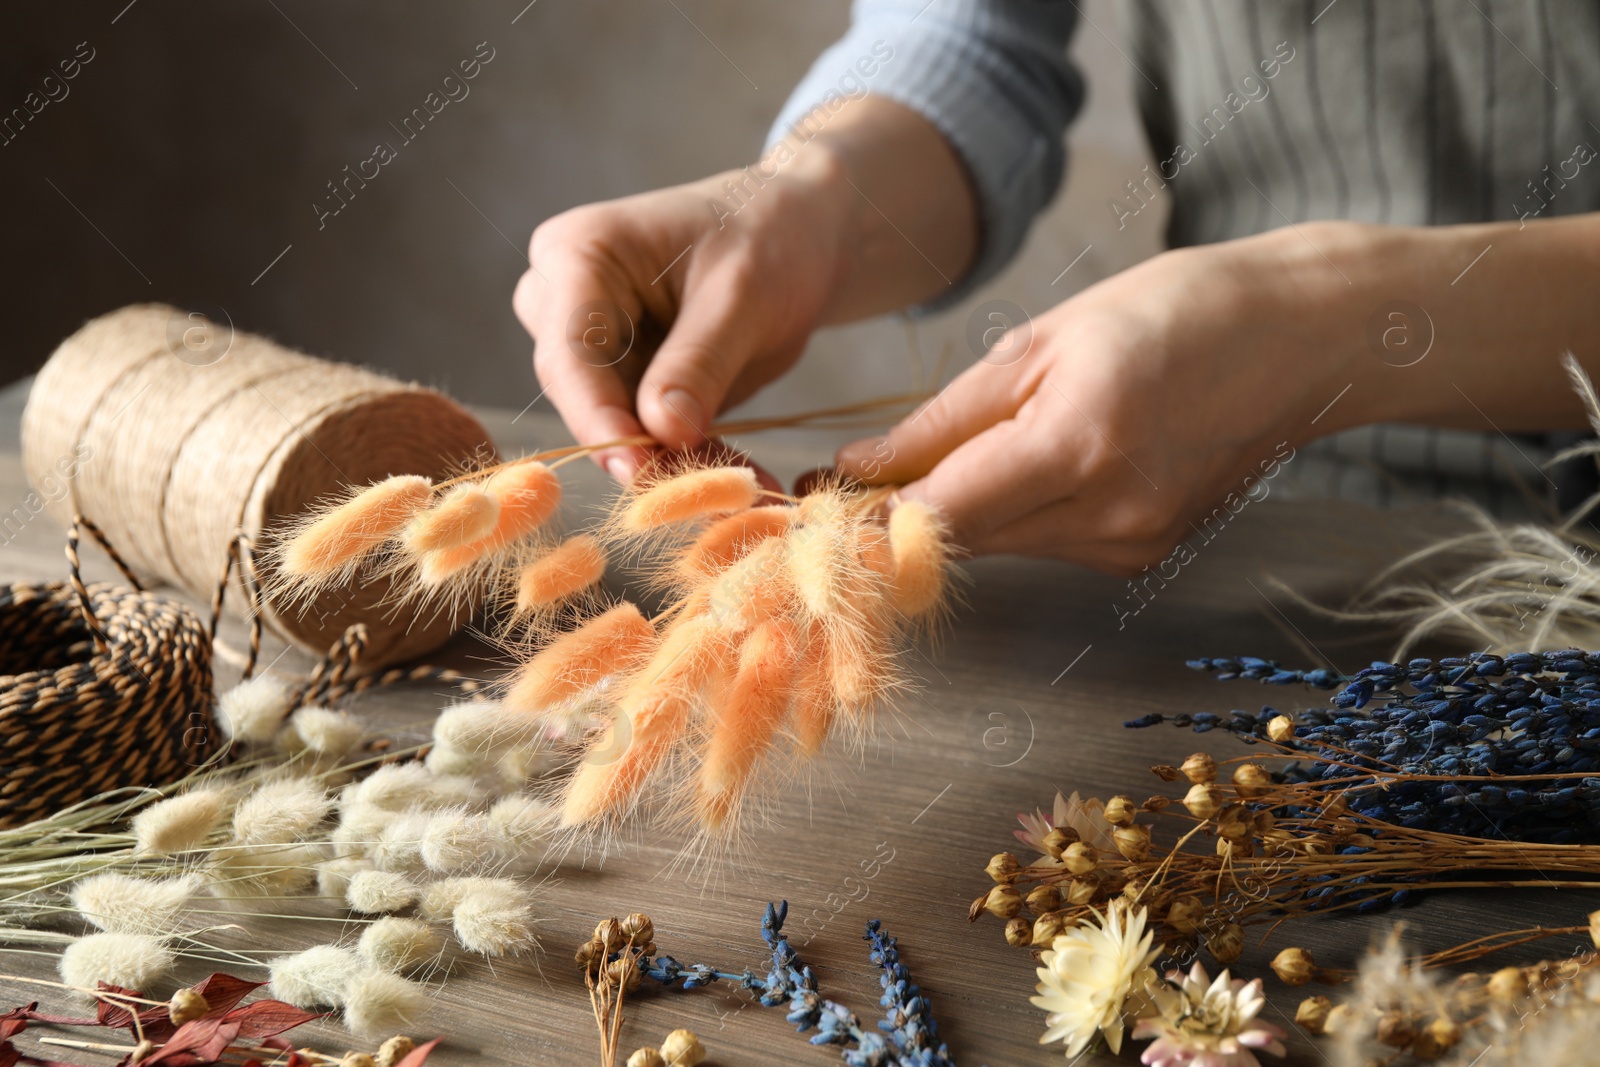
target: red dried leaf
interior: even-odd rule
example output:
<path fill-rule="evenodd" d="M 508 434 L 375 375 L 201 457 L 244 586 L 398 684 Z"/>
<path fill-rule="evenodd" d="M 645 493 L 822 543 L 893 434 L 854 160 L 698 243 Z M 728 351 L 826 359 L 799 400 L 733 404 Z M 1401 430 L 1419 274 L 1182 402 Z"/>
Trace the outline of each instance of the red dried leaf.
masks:
<path fill-rule="evenodd" d="M 0 1067 L 13 1067 L 20 1062 L 21 1055 L 9 1041 L 2 1041 L 0 1045 Z"/>
<path fill-rule="evenodd" d="M 228 1012 L 225 1017 L 228 1022 L 239 1024 L 239 1036 L 252 1039 L 268 1038 L 322 1017 L 324 1013 L 315 1013 L 304 1011 L 281 1001 L 262 999 Z"/>
<path fill-rule="evenodd" d="M 423 1067 L 432 1051 L 442 1042 L 443 1038 L 436 1038 L 418 1047 L 397 1063 L 395 1067 Z"/>
<path fill-rule="evenodd" d="M 157 1053 L 143 1061 L 144 1064 L 166 1063 L 178 1067 L 195 1067 L 199 1064 L 216 1061 L 238 1036 L 239 1029 L 236 1023 L 220 1018 L 208 1018 L 192 1021 L 181 1026 Z"/>
<path fill-rule="evenodd" d="M 225 1014 L 235 1008 L 244 997 L 254 990 L 268 984 L 264 982 L 253 982 L 222 973 L 214 973 L 199 983 L 193 988 L 207 1000 L 209 1007 L 207 1017 Z"/>
<path fill-rule="evenodd" d="M 27 1029 L 29 1017 L 9 1012 L 6 1017 L 0 1017 L 0 1041 L 6 1041 Z M 27 1008 L 14 1009 L 16 1013 L 31 1011 L 32 1005 Z"/>

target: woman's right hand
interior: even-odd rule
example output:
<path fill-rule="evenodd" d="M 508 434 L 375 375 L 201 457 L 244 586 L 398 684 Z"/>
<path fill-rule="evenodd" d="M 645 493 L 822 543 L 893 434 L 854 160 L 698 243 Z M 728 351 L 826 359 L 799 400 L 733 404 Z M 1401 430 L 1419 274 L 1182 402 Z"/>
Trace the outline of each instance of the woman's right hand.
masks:
<path fill-rule="evenodd" d="M 580 445 L 645 434 L 672 450 L 702 445 L 715 416 L 781 375 L 797 360 L 817 325 L 883 312 L 929 296 L 940 283 L 931 274 L 955 276 L 971 255 L 976 230 L 965 175 L 941 136 L 918 115 L 887 100 L 869 97 L 850 102 L 806 143 L 788 142 L 757 164 L 692 183 L 568 210 L 540 224 L 531 238 L 529 270 L 520 278 L 513 301 L 517 316 L 535 340 L 534 365 L 538 380 Z M 616 479 L 629 482 L 650 450 L 631 447 L 606 449 L 594 456 Z M 941 272 L 907 237 L 909 231 L 945 266 Z"/>

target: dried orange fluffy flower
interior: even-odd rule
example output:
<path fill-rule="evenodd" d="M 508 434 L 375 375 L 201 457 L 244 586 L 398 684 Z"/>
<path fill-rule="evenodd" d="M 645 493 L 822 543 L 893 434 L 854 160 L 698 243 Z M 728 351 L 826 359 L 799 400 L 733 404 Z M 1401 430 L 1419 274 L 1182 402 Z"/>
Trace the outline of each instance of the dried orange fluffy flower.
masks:
<path fill-rule="evenodd" d="M 422 552 L 417 576 L 424 587 L 436 587 L 473 569 L 476 565 L 501 553 L 536 531 L 546 523 L 559 505 L 563 492 L 556 473 L 539 461 L 512 464 L 496 472 L 482 483 L 482 491 L 497 507 L 493 526 L 483 535 L 466 543 Z"/>
<path fill-rule="evenodd" d="M 764 539 L 784 534 L 795 521 L 796 509 L 785 504 L 747 509 L 718 520 L 707 527 L 674 563 L 674 577 L 679 581 L 695 584 L 715 576 L 719 571 L 738 560 Z"/>
<path fill-rule="evenodd" d="M 557 703 L 594 685 L 609 675 L 630 669 L 648 655 L 655 642 L 655 629 L 634 604 L 625 601 L 550 643 L 519 670 L 503 702 L 508 709 L 541 715 Z"/>
<path fill-rule="evenodd" d="M 772 537 L 763 541 L 742 558 L 725 569 L 705 590 L 704 613 L 731 631 L 743 631 L 785 613 L 793 594 L 787 566 L 789 551 L 784 538 Z"/>
<path fill-rule="evenodd" d="M 723 660 L 728 637 L 716 621 L 702 616 L 678 620 L 668 630 L 654 655 L 631 681 L 618 704 L 612 725 L 590 745 L 589 753 L 568 785 L 561 809 L 561 824 L 571 828 L 625 808 L 689 726 L 700 691 Z"/>
<path fill-rule="evenodd" d="M 487 536 L 494 530 L 499 518 L 500 503 L 479 485 L 469 483 L 455 486 L 434 506 L 413 519 L 405 535 L 406 546 L 412 551 L 419 554 L 462 547 Z"/>
<path fill-rule="evenodd" d="M 787 711 L 790 684 L 794 674 L 794 635 L 791 623 L 769 620 L 756 626 L 742 641 L 736 673 L 719 695 L 713 711 L 713 726 L 703 754 L 694 801 L 701 824 L 713 830 L 722 829 L 737 810 L 755 767 L 770 748 Z"/>
<path fill-rule="evenodd" d="M 712 515 L 740 511 L 751 507 L 761 492 L 754 469 L 739 466 L 698 469 L 658 481 L 633 497 L 619 517 L 618 523 L 626 533 L 641 534 Z"/>
<path fill-rule="evenodd" d="M 901 503 L 889 517 L 889 537 L 893 555 L 892 600 L 902 615 L 914 619 L 936 612 L 945 604 L 950 549 L 945 526 L 937 514 L 925 504 L 913 501 Z"/>
<path fill-rule="evenodd" d="M 318 582 L 336 579 L 408 523 L 431 502 L 432 486 L 428 478 L 412 475 L 398 475 L 376 483 L 321 516 L 299 531 L 285 546 L 280 555 L 280 566 L 285 576 L 294 579 Z"/>
<path fill-rule="evenodd" d="M 515 606 L 519 612 L 529 612 L 558 603 L 597 583 L 604 574 L 608 562 L 599 541 L 590 535 L 578 535 L 569 539 L 544 556 L 524 566 L 518 576 Z"/>

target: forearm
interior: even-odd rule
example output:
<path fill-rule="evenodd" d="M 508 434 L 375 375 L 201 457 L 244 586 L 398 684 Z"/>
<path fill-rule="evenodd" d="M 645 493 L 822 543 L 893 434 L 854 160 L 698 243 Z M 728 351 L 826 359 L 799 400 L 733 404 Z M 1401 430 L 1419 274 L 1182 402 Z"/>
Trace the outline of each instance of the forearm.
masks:
<path fill-rule="evenodd" d="M 1560 355 L 1569 349 L 1592 374 L 1600 377 L 1600 303 L 1593 294 L 1600 275 L 1600 214 L 1526 224 L 1514 222 L 1429 228 L 1380 227 L 1348 223 L 1314 224 L 1267 234 L 1264 268 L 1282 312 L 1302 318 L 1300 342 L 1311 350 L 1297 354 L 1305 372 L 1323 377 L 1312 403 L 1333 403 L 1324 411 L 1296 410 L 1283 432 L 1302 439 L 1371 422 L 1404 422 L 1455 428 L 1515 432 L 1586 426 L 1585 412 L 1560 366 Z"/>
<path fill-rule="evenodd" d="M 774 161 L 791 152 L 798 172 L 809 174 L 819 196 L 829 203 L 827 214 L 841 220 L 840 255 L 823 321 L 836 323 L 866 318 L 937 298 L 968 271 L 977 247 L 979 232 L 975 194 L 965 169 L 946 139 L 920 114 L 885 98 L 868 95 L 848 102 L 832 116 L 819 111 L 809 139 L 794 132 L 768 154 Z"/>

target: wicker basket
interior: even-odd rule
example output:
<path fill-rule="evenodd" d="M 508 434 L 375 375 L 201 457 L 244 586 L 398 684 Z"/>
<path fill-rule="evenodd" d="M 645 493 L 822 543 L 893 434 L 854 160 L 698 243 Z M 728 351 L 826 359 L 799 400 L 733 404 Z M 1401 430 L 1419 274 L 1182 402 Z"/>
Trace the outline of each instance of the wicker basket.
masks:
<path fill-rule="evenodd" d="M 0 828 L 20 825 L 112 789 L 169 784 L 216 755 L 219 736 L 213 720 L 212 637 L 204 621 L 184 604 L 139 589 L 104 583 L 85 586 L 78 574 L 75 527 L 68 541 L 71 582 L 0 585 Z"/>

